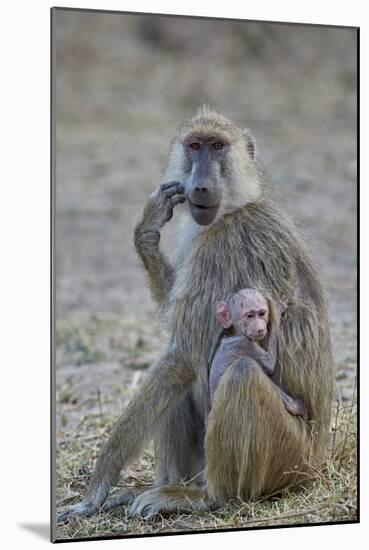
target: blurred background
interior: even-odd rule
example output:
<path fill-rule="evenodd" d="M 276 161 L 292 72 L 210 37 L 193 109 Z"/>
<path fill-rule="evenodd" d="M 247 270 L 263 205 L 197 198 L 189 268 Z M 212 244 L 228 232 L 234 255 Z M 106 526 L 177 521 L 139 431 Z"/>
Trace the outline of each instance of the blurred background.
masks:
<path fill-rule="evenodd" d="M 132 242 L 133 230 L 151 191 L 161 183 L 161 169 L 170 140 L 177 126 L 206 100 L 239 125 L 249 127 L 257 138 L 260 162 L 276 196 L 300 226 L 325 277 L 330 310 L 339 395 L 343 400 L 352 398 L 356 372 L 356 33 L 355 29 L 249 22 L 212 20 L 57 10 L 54 38 L 56 50 L 56 273 L 58 436 L 62 442 L 79 425 L 85 413 L 116 415 L 163 346 L 153 303 Z"/>

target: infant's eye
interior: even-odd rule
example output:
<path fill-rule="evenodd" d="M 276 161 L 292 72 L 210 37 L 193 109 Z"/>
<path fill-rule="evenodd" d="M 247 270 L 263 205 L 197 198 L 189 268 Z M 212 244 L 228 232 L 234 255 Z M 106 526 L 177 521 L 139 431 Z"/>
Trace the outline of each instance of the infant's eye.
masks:
<path fill-rule="evenodd" d="M 193 142 L 189 144 L 190 148 L 194 150 L 198 150 L 202 147 L 201 146 L 200 142 Z"/>
<path fill-rule="evenodd" d="M 251 319 L 255 316 L 252 314 L 247 314 L 247 316 L 245 316 L 249 319 Z"/>
<path fill-rule="evenodd" d="M 223 148 L 224 146 L 225 145 L 221 142 L 215 142 L 213 145 L 213 149 L 219 150 Z"/>
<path fill-rule="evenodd" d="M 265 315 L 265 312 L 260 312 L 259 316 L 260 315 L 262 317 L 266 316 Z"/>

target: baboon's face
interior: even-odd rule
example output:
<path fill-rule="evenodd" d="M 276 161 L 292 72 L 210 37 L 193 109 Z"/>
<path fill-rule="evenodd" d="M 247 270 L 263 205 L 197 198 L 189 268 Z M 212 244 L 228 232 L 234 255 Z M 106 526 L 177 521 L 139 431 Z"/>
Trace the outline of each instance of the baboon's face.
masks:
<path fill-rule="evenodd" d="M 186 162 L 187 172 L 189 175 L 185 185 L 186 189 L 186 196 L 188 200 L 191 215 L 197 224 L 205 226 L 210 224 L 215 219 L 221 203 L 222 195 L 222 170 L 226 157 L 229 144 L 225 140 L 215 136 L 211 136 L 207 138 L 201 137 L 195 135 L 187 138 L 183 144 Z"/>
<path fill-rule="evenodd" d="M 233 328 L 234 335 L 241 336 L 245 336 L 253 340 L 258 341 L 262 340 L 267 334 L 269 318 L 269 306 L 267 300 L 261 293 L 254 289 L 243 289 L 237 293 L 227 302 L 222 302 L 218 304 L 216 315 L 217 320 L 222 327 L 226 329 Z"/>
<path fill-rule="evenodd" d="M 235 332 L 236 335 L 242 335 L 256 341 L 262 340 L 266 336 L 269 317 L 269 310 L 267 301 L 263 296 L 255 293 L 253 296 L 245 296 L 239 295 L 234 301 L 231 306 L 232 315 Z"/>
<path fill-rule="evenodd" d="M 204 107 L 191 119 L 184 123 L 173 140 L 165 171 L 164 182 L 178 182 L 183 184 L 186 201 L 186 207 L 195 223 L 202 226 L 208 226 L 217 219 L 238 209 L 258 198 L 262 190 L 255 162 L 254 147 L 254 141 L 249 131 L 240 129 L 223 116 Z"/>

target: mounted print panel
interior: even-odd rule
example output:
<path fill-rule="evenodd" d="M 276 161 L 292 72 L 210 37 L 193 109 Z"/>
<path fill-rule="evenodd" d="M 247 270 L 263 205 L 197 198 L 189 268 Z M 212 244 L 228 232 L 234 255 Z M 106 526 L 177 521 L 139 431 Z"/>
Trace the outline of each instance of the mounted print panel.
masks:
<path fill-rule="evenodd" d="M 53 541 L 63 541 L 357 522 L 356 410 L 357 342 L 357 84 L 358 28 L 53 8 L 52 13 L 52 170 L 53 220 L 52 523 Z"/>

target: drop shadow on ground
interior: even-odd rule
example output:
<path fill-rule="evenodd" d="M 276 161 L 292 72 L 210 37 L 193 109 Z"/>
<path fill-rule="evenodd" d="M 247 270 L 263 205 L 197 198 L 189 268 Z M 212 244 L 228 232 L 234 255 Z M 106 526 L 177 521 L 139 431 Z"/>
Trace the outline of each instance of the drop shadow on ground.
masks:
<path fill-rule="evenodd" d="M 50 541 L 50 528 L 49 524 L 37 523 L 33 523 L 35 524 L 29 523 L 30 524 L 24 523 L 26 524 L 18 524 L 21 528 L 29 531 L 33 533 L 39 537 L 45 540 Z"/>

